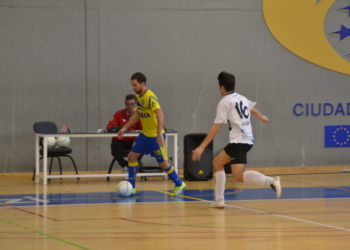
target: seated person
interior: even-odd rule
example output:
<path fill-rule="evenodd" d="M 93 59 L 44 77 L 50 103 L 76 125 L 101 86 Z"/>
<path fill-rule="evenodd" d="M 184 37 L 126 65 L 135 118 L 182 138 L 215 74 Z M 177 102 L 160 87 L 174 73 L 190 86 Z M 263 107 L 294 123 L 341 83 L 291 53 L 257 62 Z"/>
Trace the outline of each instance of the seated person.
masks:
<path fill-rule="evenodd" d="M 112 120 L 110 120 L 106 128 L 107 132 L 111 127 L 115 127 L 119 126 L 123 127 L 129 120 L 136 111 L 136 95 L 130 94 L 125 97 L 125 104 L 126 108 L 118 111 L 114 114 Z M 128 161 L 124 159 L 123 154 L 123 148 L 131 149 L 134 142 L 137 137 L 125 137 L 121 139 L 117 137 L 113 137 L 111 145 L 111 153 L 115 159 L 123 169 L 123 173 L 128 173 Z M 138 130 L 142 130 L 141 122 L 139 121 L 129 128 L 129 131 Z"/>

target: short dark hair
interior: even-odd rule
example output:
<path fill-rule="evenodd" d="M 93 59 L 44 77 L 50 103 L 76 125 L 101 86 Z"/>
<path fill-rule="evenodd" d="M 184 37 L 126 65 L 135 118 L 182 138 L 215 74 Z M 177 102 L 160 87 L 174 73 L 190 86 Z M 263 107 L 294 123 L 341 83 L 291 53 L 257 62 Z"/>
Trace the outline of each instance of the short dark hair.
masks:
<path fill-rule="evenodd" d="M 222 71 L 218 76 L 217 80 L 219 81 L 219 85 L 224 87 L 227 92 L 236 90 L 235 89 L 235 76 L 231 74 L 224 71 Z"/>
<path fill-rule="evenodd" d="M 136 102 L 136 96 L 133 94 L 128 94 L 127 96 L 126 94 L 125 101 L 131 100 L 135 100 Z"/>
<path fill-rule="evenodd" d="M 146 78 L 144 74 L 139 72 L 134 73 L 131 77 L 131 80 L 137 80 L 138 84 L 139 83 L 145 82 L 146 84 Z"/>

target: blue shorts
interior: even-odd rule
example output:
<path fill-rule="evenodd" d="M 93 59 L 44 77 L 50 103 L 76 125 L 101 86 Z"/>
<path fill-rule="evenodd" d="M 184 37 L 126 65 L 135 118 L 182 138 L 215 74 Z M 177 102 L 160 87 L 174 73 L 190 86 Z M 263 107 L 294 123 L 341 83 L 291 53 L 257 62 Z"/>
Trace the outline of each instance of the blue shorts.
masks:
<path fill-rule="evenodd" d="M 148 137 L 141 133 L 140 133 L 136 140 L 135 141 L 131 149 L 131 152 L 145 154 L 150 154 L 151 156 L 156 158 L 157 162 L 163 162 L 168 160 L 166 149 L 165 147 L 160 147 L 160 146 L 157 142 L 157 137 Z M 163 137 L 165 141 L 166 137 L 165 133 L 164 132 Z"/>

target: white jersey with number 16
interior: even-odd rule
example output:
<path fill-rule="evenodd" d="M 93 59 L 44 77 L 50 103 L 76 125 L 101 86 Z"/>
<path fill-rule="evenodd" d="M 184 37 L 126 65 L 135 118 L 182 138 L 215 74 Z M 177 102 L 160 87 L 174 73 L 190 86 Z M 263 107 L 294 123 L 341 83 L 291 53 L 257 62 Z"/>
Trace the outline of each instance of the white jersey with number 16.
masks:
<path fill-rule="evenodd" d="M 229 131 L 230 143 L 237 143 L 250 144 L 250 145 L 254 144 L 254 139 L 251 126 L 250 117 L 250 110 L 257 104 L 249 100 L 245 97 L 237 93 L 232 93 L 225 96 L 219 103 L 217 107 L 216 117 L 213 123 L 225 124 L 229 123 Z"/>

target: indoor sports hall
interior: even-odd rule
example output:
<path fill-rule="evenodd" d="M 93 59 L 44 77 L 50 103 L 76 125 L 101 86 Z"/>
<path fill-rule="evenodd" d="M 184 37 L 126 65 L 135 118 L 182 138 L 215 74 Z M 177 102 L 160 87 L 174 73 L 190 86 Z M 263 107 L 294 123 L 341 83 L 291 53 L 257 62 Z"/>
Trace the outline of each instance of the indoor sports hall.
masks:
<path fill-rule="evenodd" d="M 271 189 L 235 183 L 231 180 L 227 182 L 227 188 L 225 192 L 226 204 L 225 209 L 208 208 L 209 202 L 213 200 L 213 181 L 205 181 L 191 182 L 183 194 L 171 199 L 167 194 L 172 188 L 172 183 L 160 177 L 149 177 L 147 181 L 138 180 L 139 193 L 131 197 L 119 197 L 114 190 L 115 182 L 123 180 L 117 176 L 113 184 L 97 179 L 81 179 L 78 183 L 76 179 L 53 180 L 48 186 L 39 185 L 35 186 L 28 176 L 1 176 L 1 220 L 1 244 L 4 249 L 177 249 L 294 249 L 298 247 L 305 249 L 348 249 L 350 245 L 349 237 L 350 223 L 347 217 L 350 203 L 349 174 L 332 171 L 322 173 L 318 170 L 309 171 L 301 170 L 281 175 L 283 187 L 283 196 L 278 201 Z"/>
<path fill-rule="evenodd" d="M 350 249 L 350 104 L 350 0 L 218 0 L 163 1 L 159 0 L 44 0 L 0 0 L 0 147 L 0 249 L 21 250 L 179 249 L 304 250 Z M 232 174 L 229 164 L 224 166 L 225 186 L 224 194 L 225 208 L 210 207 L 218 195 L 217 183 L 221 180 L 214 169 L 215 161 L 232 138 L 231 117 L 224 121 L 212 142 L 206 146 L 200 160 L 193 161 L 194 152 L 215 125 L 219 104 L 228 95 L 220 84 L 219 73 L 224 71 L 234 75 L 236 84 L 229 94 L 241 94 L 262 113 L 256 117 L 240 104 L 229 110 L 249 120 L 241 126 L 250 126 L 255 137 L 250 139 L 254 145 L 247 155 L 246 171 L 254 171 L 281 180 L 282 194 L 279 200 L 268 182 L 265 186 L 235 181 L 239 173 Z M 167 155 L 171 167 L 164 171 L 159 168 L 154 157 L 145 154 L 137 157 L 129 164 L 133 149 L 122 150 L 119 159 L 114 153 L 117 138 L 131 117 L 128 107 L 139 116 L 144 129 L 130 129 L 123 135 L 133 147 L 146 132 L 144 120 L 149 118 L 148 113 L 140 112 L 152 107 L 154 99 L 164 115 L 165 152 L 152 151 L 156 157 Z M 135 72 L 141 72 L 147 77 L 142 86 L 154 93 L 148 102 L 142 102 L 143 92 L 138 92 L 138 85 L 132 77 Z M 132 194 L 124 196 L 115 188 L 124 183 L 136 182 Z M 174 184 L 172 173 L 188 186 L 173 198 Z M 122 125 L 113 123 L 119 110 L 125 110 L 126 119 Z M 138 166 L 136 181 L 130 175 Z M 162 144 L 158 136 L 155 143 Z M 151 118 L 161 120 L 160 115 Z"/>

